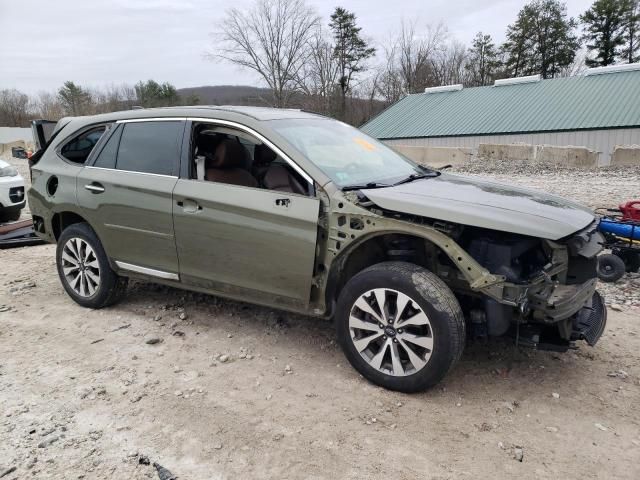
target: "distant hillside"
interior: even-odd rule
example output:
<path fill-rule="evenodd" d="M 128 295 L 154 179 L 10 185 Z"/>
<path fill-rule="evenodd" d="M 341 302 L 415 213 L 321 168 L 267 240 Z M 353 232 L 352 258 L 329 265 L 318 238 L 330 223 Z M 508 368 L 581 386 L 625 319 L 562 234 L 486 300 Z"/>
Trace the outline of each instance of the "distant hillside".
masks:
<path fill-rule="evenodd" d="M 207 86 L 184 88 L 178 89 L 178 94 L 184 98 L 194 95 L 198 97 L 200 105 L 240 105 L 263 106 L 269 106 L 270 93 L 270 89 L 247 86 L 219 85 L 217 86 Z"/>
<path fill-rule="evenodd" d="M 220 85 L 218 86 L 206 86 L 177 89 L 178 94 L 182 97 L 183 103 L 191 103 L 189 97 L 195 95 L 198 99 L 198 105 L 229 105 L 252 106 L 271 106 L 272 97 L 270 89 L 246 86 Z M 386 105 L 377 99 L 370 99 L 348 98 L 347 117 L 345 121 L 354 125 L 361 125 L 378 113 L 383 110 Z M 322 112 L 317 106 L 317 99 L 313 97 L 306 97 L 299 93 L 295 93 L 289 100 L 289 107 L 306 109 L 312 111 Z"/>

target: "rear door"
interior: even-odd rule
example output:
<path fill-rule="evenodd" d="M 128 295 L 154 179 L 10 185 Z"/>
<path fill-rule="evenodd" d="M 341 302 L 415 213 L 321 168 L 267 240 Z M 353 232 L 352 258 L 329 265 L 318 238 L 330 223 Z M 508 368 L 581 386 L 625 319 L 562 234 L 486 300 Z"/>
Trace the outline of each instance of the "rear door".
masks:
<path fill-rule="evenodd" d="M 177 280 L 179 272 L 172 217 L 172 192 L 176 183 L 184 124 L 183 120 L 149 121 L 123 121 L 112 130 L 110 136 L 77 177 L 77 189 L 78 201 L 103 244 L 108 256 L 122 269 L 147 274 L 161 278 Z"/>

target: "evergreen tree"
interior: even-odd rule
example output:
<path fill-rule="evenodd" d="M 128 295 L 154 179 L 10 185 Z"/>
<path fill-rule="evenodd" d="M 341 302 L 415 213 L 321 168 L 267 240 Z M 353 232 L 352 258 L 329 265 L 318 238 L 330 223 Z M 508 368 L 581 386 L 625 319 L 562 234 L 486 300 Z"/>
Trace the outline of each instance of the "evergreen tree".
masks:
<path fill-rule="evenodd" d="M 375 54 L 375 48 L 369 46 L 368 42 L 360 36 L 361 28 L 357 26 L 355 14 L 340 7 L 336 7 L 329 24 L 331 30 L 334 38 L 334 56 L 337 60 L 339 71 L 338 83 L 341 97 L 340 117 L 344 120 L 346 111 L 346 98 L 351 89 L 352 83 L 356 75 L 366 69 L 365 61 Z"/>
<path fill-rule="evenodd" d="M 507 34 L 507 40 L 502 47 L 507 57 L 506 64 L 508 73 L 513 76 L 539 74 L 544 78 L 553 78 L 559 75 L 573 62 L 579 43 L 575 33 L 576 23 L 574 19 L 567 17 L 566 5 L 557 0 L 535 0 L 524 6 L 519 13 L 516 22 L 508 27 Z"/>
<path fill-rule="evenodd" d="M 58 97 L 66 114 L 75 116 L 76 115 L 82 115 L 88 113 L 88 110 L 91 103 L 91 96 L 89 92 L 77 85 L 72 81 L 66 81 L 58 91 Z"/>
<path fill-rule="evenodd" d="M 150 107 L 173 106 L 179 104 L 179 96 L 175 87 L 171 84 L 167 82 L 160 84 L 153 80 L 149 80 L 146 82 L 139 82 L 134 86 L 138 103 L 144 107 Z"/>
<path fill-rule="evenodd" d="M 496 47 L 490 35 L 486 35 L 479 31 L 475 37 L 471 46 L 468 50 L 467 62 L 465 66 L 469 76 L 469 84 L 472 86 L 482 86 L 491 84 L 495 78 L 500 68 L 501 64 Z"/>
<path fill-rule="evenodd" d="M 630 3 L 626 0 L 596 0 L 589 9 L 579 17 L 586 29 L 583 38 L 587 41 L 586 45 L 591 57 L 586 59 L 586 65 L 590 67 L 613 65 L 620 53 L 620 47 L 624 45 L 625 41 L 623 34 L 623 30 L 625 15 L 625 3 Z"/>
<path fill-rule="evenodd" d="M 640 61 L 640 0 L 622 0 L 623 6 L 623 47 L 621 53 L 620 59 L 626 63 L 634 63 Z"/>

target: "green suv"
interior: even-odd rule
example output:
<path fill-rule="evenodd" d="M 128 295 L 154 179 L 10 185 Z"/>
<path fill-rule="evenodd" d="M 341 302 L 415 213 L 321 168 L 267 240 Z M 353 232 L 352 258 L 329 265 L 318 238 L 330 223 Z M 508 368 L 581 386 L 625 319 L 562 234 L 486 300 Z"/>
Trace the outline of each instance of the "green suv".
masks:
<path fill-rule="evenodd" d="M 346 357 L 365 378 L 386 388 L 408 392 L 432 387 L 451 369 L 462 353 L 467 337 L 512 335 L 519 344 L 564 352 L 580 339 L 594 346 L 605 328 L 606 308 L 596 289 L 596 256 L 603 242 L 590 211 L 578 204 L 538 192 L 436 171 L 416 164 L 358 130 L 340 122 L 303 111 L 262 108 L 205 106 L 138 110 L 62 120 L 52 129 L 35 122 L 41 148 L 32 159 L 29 203 L 37 232 L 44 240 L 57 243 L 57 266 L 60 279 L 69 296 L 80 305 L 99 309 L 120 300 L 130 277 L 332 319 Z"/>

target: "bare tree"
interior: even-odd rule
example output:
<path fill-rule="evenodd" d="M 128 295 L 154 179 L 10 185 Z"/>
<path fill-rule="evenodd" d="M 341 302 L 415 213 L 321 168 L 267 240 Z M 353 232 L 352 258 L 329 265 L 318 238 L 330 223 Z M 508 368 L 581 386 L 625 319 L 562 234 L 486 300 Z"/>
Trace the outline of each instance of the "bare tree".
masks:
<path fill-rule="evenodd" d="M 64 110 L 61 102 L 56 94 L 43 91 L 39 93 L 34 101 L 34 113 L 37 118 L 49 120 L 58 120 L 64 116 Z"/>
<path fill-rule="evenodd" d="M 21 127 L 27 126 L 29 118 L 29 113 L 28 109 L 29 105 L 29 97 L 25 94 L 15 89 L 7 89 L 3 90 L 0 90 L 0 126 Z"/>
<path fill-rule="evenodd" d="M 437 81 L 434 75 L 432 59 L 444 49 L 444 44 L 448 36 L 446 27 L 441 23 L 435 26 L 428 25 L 424 33 L 418 34 L 416 30 L 417 21 L 407 22 L 403 20 L 397 42 L 398 68 L 402 78 L 404 88 L 406 93 L 416 93 L 421 91 L 426 87 L 435 85 Z"/>
<path fill-rule="evenodd" d="M 287 105 L 295 87 L 296 79 L 304 62 L 308 56 L 308 44 L 319 22 L 319 18 L 313 9 L 307 6 L 304 0 L 257 0 L 253 8 L 247 11 L 234 8 L 228 10 L 219 27 L 218 35 L 222 44 L 211 56 L 254 71 L 262 77 L 273 93 L 273 106 L 282 107 Z"/>
<path fill-rule="evenodd" d="M 337 89 L 337 84 L 339 69 L 338 62 L 334 55 L 334 47 L 323 35 L 322 31 L 319 27 L 308 43 L 308 53 L 307 60 L 298 73 L 297 85 L 306 97 L 305 101 L 306 107 L 311 110 L 326 114 L 334 113 L 334 106 Z"/>
<path fill-rule="evenodd" d="M 454 40 L 448 44 L 445 48 L 431 59 L 431 65 L 432 65 L 436 81 L 436 85 L 448 85 L 461 83 L 465 83 L 466 77 L 465 65 L 467 56 L 466 46 L 461 42 Z"/>
<path fill-rule="evenodd" d="M 399 48 L 396 41 L 390 41 L 384 49 L 385 64 L 379 68 L 378 93 L 386 105 L 392 104 L 402 98 L 405 92 L 403 86 L 403 80 L 400 71 L 397 67 L 397 57 Z"/>

